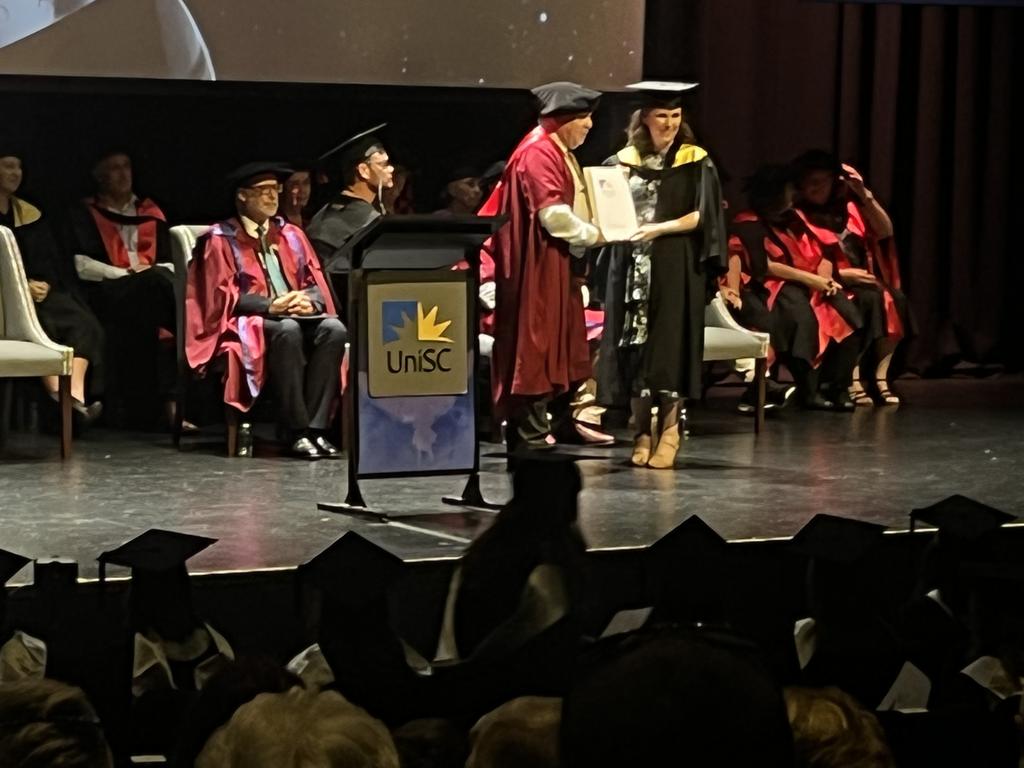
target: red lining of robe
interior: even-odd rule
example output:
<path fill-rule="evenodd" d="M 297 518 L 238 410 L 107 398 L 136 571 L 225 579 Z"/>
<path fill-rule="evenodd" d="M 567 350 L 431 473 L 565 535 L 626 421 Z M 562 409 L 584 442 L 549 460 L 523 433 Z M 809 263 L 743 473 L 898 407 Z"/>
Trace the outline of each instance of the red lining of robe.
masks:
<path fill-rule="evenodd" d="M 108 260 L 114 266 L 126 269 L 132 266 L 124 243 L 120 235 L 119 224 L 103 215 L 94 199 L 87 199 L 85 203 L 104 245 Z M 137 225 L 137 255 L 139 264 L 153 265 L 156 261 L 157 237 L 157 224 L 152 220 Z M 136 205 L 137 216 L 146 216 L 165 221 L 165 215 L 155 203 L 147 198 L 138 201 Z"/>

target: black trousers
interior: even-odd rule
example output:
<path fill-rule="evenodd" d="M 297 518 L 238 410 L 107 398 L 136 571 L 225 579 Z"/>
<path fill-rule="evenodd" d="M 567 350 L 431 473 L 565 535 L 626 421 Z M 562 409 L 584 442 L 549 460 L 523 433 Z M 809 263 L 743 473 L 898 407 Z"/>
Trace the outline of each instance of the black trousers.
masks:
<path fill-rule="evenodd" d="M 273 319 L 264 319 L 264 335 L 267 347 L 269 382 L 277 403 L 279 426 L 288 430 L 294 435 L 309 429 L 323 430 L 329 428 L 331 408 L 338 394 L 340 366 L 347 337 L 347 330 L 339 318 L 327 318 L 316 321 L 291 318 Z"/>
<path fill-rule="evenodd" d="M 177 384 L 176 348 L 172 339 L 160 339 L 160 329 L 174 333 L 176 328 L 176 301 L 172 274 L 161 267 L 153 267 L 142 272 L 115 279 L 87 284 L 89 303 L 102 324 L 106 335 L 108 396 L 126 408 L 130 422 L 149 427 L 159 416 L 158 405 L 174 398 Z"/>

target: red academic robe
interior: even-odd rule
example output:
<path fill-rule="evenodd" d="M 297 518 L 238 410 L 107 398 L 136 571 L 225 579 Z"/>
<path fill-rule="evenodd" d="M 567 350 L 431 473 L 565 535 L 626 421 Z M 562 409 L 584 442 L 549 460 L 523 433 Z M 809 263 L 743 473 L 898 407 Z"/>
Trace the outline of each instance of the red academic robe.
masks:
<path fill-rule="evenodd" d="M 114 266 L 127 269 L 131 266 L 127 250 L 121 237 L 119 224 L 103 215 L 92 198 L 83 201 L 95 224 L 106 251 L 110 263 Z M 137 253 L 139 264 L 153 265 L 156 261 L 157 251 L 157 225 L 155 221 L 147 221 L 138 225 L 137 242 Z M 149 217 L 166 222 L 165 213 L 149 198 L 137 201 L 137 217 Z"/>
<path fill-rule="evenodd" d="M 232 219 L 215 225 L 202 239 L 202 251 L 190 262 L 186 288 L 186 353 L 189 367 L 202 372 L 211 361 L 222 355 L 226 358 L 224 402 L 243 411 L 249 410 L 265 384 L 265 345 L 262 316 L 234 314 L 240 295 L 251 293 L 269 296 L 270 292 L 257 256 L 259 245 L 257 240 L 248 236 L 238 219 Z M 282 270 L 290 285 L 299 290 L 317 286 L 325 303 L 325 313 L 334 315 L 336 311 L 316 254 L 300 228 L 274 217 L 268 233 L 268 241 L 277 251 Z"/>
<path fill-rule="evenodd" d="M 573 205 L 575 186 L 561 150 L 540 126 L 525 136 L 507 161 L 505 173 L 480 211 L 481 215 L 505 214 L 510 218 L 493 237 L 481 257 L 483 270 L 490 268 L 485 259 L 493 259 L 497 306 L 494 315 L 495 342 L 492 363 L 492 383 L 496 412 L 505 414 L 513 397 L 535 398 L 558 395 L 592 374 L 581 293 L 571 274 L 569 243 L 546 233 L 537 214 L 544 208 L 558 204 Z"/>
<path fill-rule="evenodd" d="M 824 254 L 818 241 L 807 231 L 795 234 L 782 227 L 771 227 L 773 237 L 764 237 L 764 247 L 768 258 L 795 268 L 816 274 Z M 818 322 L 818 362 L 831 341 L 841 342 L 852 333 L 853 329 L 833 306 L 826 301 L 820 292 L 812 290 L 810 298 L 811 307 Z M 777 297 L 786 281 L 766 275 L 763 286 L 769 291 L 768 302 L 769 309 L 773 308 Z M 729 240 L 730 252 L 740 255 L 745 273 L 749 268 L 750 260 L 740 239 L 734 235 Z M 734 221 L 738 223 L 758 220 L 757 214 L 749 211 L 738 213 Z M 744 274 L 744 283 L 750 279 Z"/>
<path fill-rule="evenodd" d="M 847 204 L 846 230 L 862 239 L 867 259 L 866 270 L 876 277 L 882 284 L 887 323 L 887 334 L 890 338 L 901 339 L 905 331 L 897 306 L 889 287 L 897 289 L 901 287 L 898 258 L 893 237 L 878 239 L 867 224 L 857 203 L 851 200 Z M 814 236 L 828 253 L 838 269 L 852 268 L 840 244 L 837 233 L 825 227 L 816 226 L 804 212 L 796 210 Z"/>

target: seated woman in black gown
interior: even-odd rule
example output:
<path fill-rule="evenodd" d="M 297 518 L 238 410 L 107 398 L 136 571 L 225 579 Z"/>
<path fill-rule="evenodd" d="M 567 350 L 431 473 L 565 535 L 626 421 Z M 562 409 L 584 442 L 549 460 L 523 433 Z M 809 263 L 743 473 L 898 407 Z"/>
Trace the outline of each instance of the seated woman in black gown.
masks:
<path fill-rule="evenodd" d="M 93 312 L 71 292 L 72 281 L 62 279 L 59 265 L 65 261 L 59 258 L 56 242 L 39 209 L 16 196 L 23 177 L 21 152 L 13 147 L 0 147 L 0 225 L 9 227 L 14 233 L 20 251 L 39 322 L 49 339 L 74 348 L 71 384 L 73 408 L 85 423 L 95 421 L 102 409 L 102 403 L 87 399 L 102 391 L 101 374 L 103 343 L 103 331 Z M 44 387 L 53 399 L 57 399 L 58 381 L 56 376 L 43 377 Z"/>

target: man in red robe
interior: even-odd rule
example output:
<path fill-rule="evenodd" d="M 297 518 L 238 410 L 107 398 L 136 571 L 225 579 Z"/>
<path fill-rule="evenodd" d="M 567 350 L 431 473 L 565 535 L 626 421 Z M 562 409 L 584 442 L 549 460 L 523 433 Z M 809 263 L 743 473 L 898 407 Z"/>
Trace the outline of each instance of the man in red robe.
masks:
<path fill-rule="evenodd" d="M 110 377 L 107 392 L 113 422 L 149 427 L 159 418 L 158 404 L 163 404 L 166 423 L 172 423 L 177 371 L 173 334 L 176 326 L 176 306 L 169 234 L 164 213 L 155 202 L 135 193 L 132 161 L 126 150 L 115 147 L 99 155 L 91 168 L 96 194 L 74 206 L 70 212 L 68 238 L 75 269 L 87 301 L 103 325 L 108 339 L 107 368 Z"/>
<path fill-rule="evenodd" d="M 508 420 L 507 438 L 510 449 L 551 447 L 557 440 L 609 445 L 614 439 L 580 423 L 572 422 L 569 405 L 578 385 L 592 375 L 580 281 L 573 275 L 573 262 L 582 259 L 584 249 L 598 243 L 601 233 L 590 221 L 582 170 L 571 152 L 582 144 L 592 126 L 591 117 L 601 94 L 573 83 L 555 82 L 533 89 L 540 106 L 539 125 L 523 138 L 508 160 L 503 175 L 479 214 L 507 214 L 508 222 L 496 233 L 488 248 L 494 262 L 496 295 L 492 381 L 496 414 Z"/>
<path fill-rule="evenodd" d="M 280 427 L 293 456 L 306 459 L 340 458 L 340 453 L 325 437 L 339 392 L 339 374 L 347 333 L 338 316 L 315 252 L 301 229 L 276 216 L 282 183 L 291 171 L 275 163 L 249 163 L 228 176 L 235 197 L 237 216 L 215 225 L 197 244 L 196 255 L 189 267 L 186 291 L 186 350 L 189 366 L 203 373 L 214 359 L 224 359 L 224 403 L 247 412 L 269 380 L 274 389 Z"/>

